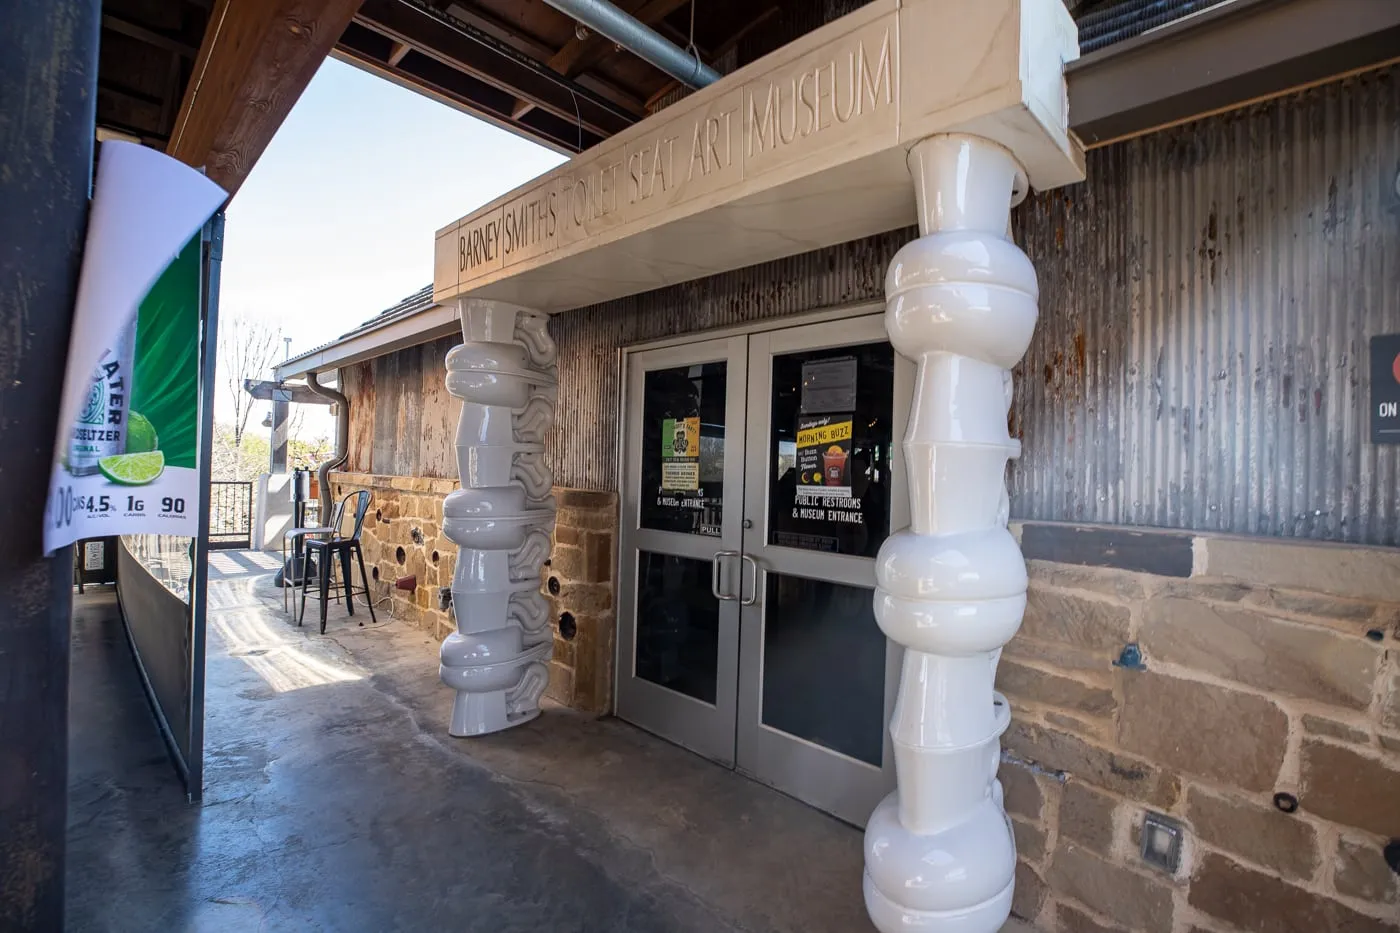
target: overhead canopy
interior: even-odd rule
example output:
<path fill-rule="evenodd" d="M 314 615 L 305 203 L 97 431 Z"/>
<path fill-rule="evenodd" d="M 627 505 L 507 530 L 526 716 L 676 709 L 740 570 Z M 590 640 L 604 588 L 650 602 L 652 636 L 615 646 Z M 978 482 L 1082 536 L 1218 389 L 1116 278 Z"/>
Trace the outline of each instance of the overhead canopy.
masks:
<path fill-rule="evenodd" d="M 1016 154 L 1036 188 L 1052 188 L 1083 179 L 1083 151 L 1067 127 L 1064 65 L 1078 56 L 1075 24 L 1059 0 L 875 0 L 635 125 L 568 163 L 437 232 L 433 297 L 440 302 L 460 296 L 489 297 L 548 311 L 561 311 L 855 239 L 913 222 L 914 197 L 905 159 L 910 144 L 936 133 L 969 132 L 1000 142 Z"/>

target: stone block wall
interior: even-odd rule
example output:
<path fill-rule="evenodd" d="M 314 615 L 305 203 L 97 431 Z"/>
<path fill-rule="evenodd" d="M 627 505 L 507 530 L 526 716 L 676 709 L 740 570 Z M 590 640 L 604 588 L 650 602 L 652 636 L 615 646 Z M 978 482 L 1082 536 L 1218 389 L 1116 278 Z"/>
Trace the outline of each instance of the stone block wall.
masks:
<path fill-rule="evenodd" d="M 558 513 L 552 557 L 543 570 L 543 584 L 553 606 L 554 646 L 548 695 L 560 703 L 599 715 L 611 709 L 615 629 L 613 589 L 618 502 L 616 494 L 555 488 Z M 442 502 L 458 485 L 453 479 L 336 472 L 331 479 L 336 498 L 367 488 L 373 496 L 361 538 L 378 612 L 388 607 L 394 616 L 425 629 L 440 640 L 456 629 L 451 609 L 439 609 L 439 587 L 450 586 L 459 549 L 441 533 Z M 395 580 L 410 575 L 417 579 L 413 591 L 395 589 Z"/>
<path fill-rule="evenodd" d="M 600 714 L 611 711 L 616 631 L 614 593 L 618 499 L 617 493 L 555 488 L 558 511 L 551 558 L 545 569 L 545 586 L 554 608 L 555 644 L 548 695 L 559 702 L 584 711 Z"/>
<path fill-rule="evenodd" d="M 1048 933 L 1143 931 L 1147 933 L 1367 933 L 1400 929 L 1400 880 L 1382 853 L 1400 833 L 1400 550 L 1027 523 L 1018 527 L 1032 578 L 1023 629 L 1004 651 L 997 682 L 1014 708 L 1001 773 L 1020 854 L 1014 912 Z M 1144 817 L 1150 810 L 1179 823 L 1185 837 L 1180 865 L 1174 874 L 1150 867 L 1139 855 Z"/>
<path fill-rule="evenodd" d="M 439 586 L 450 586 L 458 551 L 457 546 L 441 534 L 442 502 L 446 495 L 458 487 L 454 479 L 350 473 L 333 473 L 330 480 L 335 499 L 363 489 L 371 491 L 372 499 L 362 532 L 361 543 L 371 588 L 375 595 L 376 613 L 388 609 L 395 618 L 406 620 L 442 639 L 456 629 L 451 609 L 439 609 Z M 411 575 L 417 579 L 413 591 L 395 589 L 395 580 Z"/>

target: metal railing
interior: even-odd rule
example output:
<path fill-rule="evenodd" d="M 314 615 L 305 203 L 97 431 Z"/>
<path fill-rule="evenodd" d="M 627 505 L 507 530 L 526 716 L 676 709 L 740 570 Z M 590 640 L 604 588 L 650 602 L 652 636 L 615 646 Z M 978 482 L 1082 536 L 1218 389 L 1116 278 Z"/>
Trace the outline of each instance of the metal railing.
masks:
<path fill-rule="evenodd" d="M 210 518 L 209 545 L 211 549 L 249 548 L 251 544 L 253 505 L 253 483 L 241 481 L 210 481 Z"/>

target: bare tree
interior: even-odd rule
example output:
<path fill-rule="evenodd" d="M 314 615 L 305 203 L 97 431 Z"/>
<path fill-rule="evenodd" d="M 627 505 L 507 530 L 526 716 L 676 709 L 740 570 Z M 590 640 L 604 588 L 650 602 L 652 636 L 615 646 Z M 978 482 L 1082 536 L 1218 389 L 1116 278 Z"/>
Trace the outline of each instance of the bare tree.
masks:
<path fill-rule="evenodd" d="M 275 330 L 262 322 L 239 316 L 228 319 L 219 336 L 219 365 L 220 375 L 232 398 L 234 415 L 233 428 L 234 448 L 240 447 L 255 400 L 244 390 L 244 380 L 262 378 L 270 367 L 279 360 L 281 330 Z"/>
<path fill-rule="evenodd" d="M 288 439 L 301 439 L 304 430 L 305 422 L 305 405 L 293 405 L 291 408 L 291 416 L 289 420 L 287 434 Z"/>

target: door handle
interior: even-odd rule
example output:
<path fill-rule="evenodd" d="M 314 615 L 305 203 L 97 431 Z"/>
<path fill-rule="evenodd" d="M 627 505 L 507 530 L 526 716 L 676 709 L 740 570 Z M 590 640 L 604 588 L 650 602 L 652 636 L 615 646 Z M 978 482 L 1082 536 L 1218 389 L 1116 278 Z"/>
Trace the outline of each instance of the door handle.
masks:
<path fill-rule="evenodd" d="M 724 601 L 734 601 L 740 598 L 736 595 L 724 595 L 719 592 L 720 559 L 724 558 L 741 556 L 740 551 L 726 550 L 716 551 L 712 558 L 712 594 L 716 599 Z M 742 573 L 741 571 L 740 588 L 742 592 Z"/>
<path fill-rule="evenodd" d="M 753 571 L 753 584 L 750 597 L 746 599 L 740 599 L 741 606 L 752 606 L 756 604 L 758 599 L 758 589 L 760 573 L 760 569 L 756 560 L 748 554 L 740 554 L 741 560 L 744 564 L 752 565 Z M 740 583 L 740 594 L 742 597 L 743 585 L 743 573 L 741 564 Z"/>

